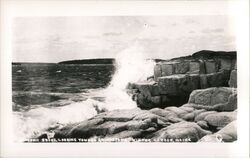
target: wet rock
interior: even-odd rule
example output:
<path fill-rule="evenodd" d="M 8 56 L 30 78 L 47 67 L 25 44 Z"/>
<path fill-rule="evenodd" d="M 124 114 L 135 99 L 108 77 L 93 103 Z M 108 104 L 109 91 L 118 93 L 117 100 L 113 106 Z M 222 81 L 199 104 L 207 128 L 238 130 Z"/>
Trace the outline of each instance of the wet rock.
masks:
<path fill-rule="evenodd" d="M 225 59 L 220 59 L 220 69 L 225 70 L 231 70 L 233 67 L 233 63 L 231 59 L 229 59 L 223 58 Z"/>
<path fill-rule="evenodd" d="M 223 70 L 223 71 L 207 74 L 201 74 L 200 77 L 200 87 L 204 89 L 204 88 L 215 87 L 224 86 L 228 86 L 229 76 L 229 71 Z"/>
<path fill-rule="evenodd" d="M 215 87 L 224 86 L 228 86 L 228 82 L 230 77 L 230 71 L 222 70 L 222 71 L 215 73 L 208 74 L 206 75 L 207 79 L 207 87 Z"/>
<path fill-rule="evenodd" d="M 211 132 L 204 130 L 198 125 L 196 123 L 183 121 L 183 122 L 176 123 L 171 125 L 156 132 L 152 135 L 152 139 L 181 139 L 190 138 L 191 141 L 194 142 L 198 141 L 199 139 L 208 134 L 211 134 Z"/>
<path fill-rule="evenodd" d="M 237 71 L 236 70 L 232 70 L 230 75 L 230 79 L 228 85 L 229 83 L 230 88 L 231 87 L 237 88 Z"/>
<path fill-rule="evenodd" d="M 209 61 L 205 61 L 205 65 L 206 73 L 208 74 L 217 72 L 219 68 L 219 66 L 216 61 L 212 60 L 207 60 Z"/>

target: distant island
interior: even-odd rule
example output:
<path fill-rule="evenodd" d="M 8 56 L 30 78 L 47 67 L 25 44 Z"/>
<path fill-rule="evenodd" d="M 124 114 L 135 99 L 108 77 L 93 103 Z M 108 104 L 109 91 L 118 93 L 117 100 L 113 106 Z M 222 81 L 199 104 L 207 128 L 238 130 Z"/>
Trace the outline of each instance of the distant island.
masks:
<path fill-rule="evenodd" d="M 64 61 L 57 63 L 60 64 L 113 64 L 115 63 L 115 59 L 113 58 L 100 58 L 96 59 L 89 59 L 73 60 Z M 153 60 L 158 63 L 159 62 L 165 61 L 167 60 L 159 59 L 147 59 L 149 60 Z"/>
<path fill-rule="evenodd" d="M 101 58 L 97 59 L 90 59 L 74 60 L 64 61 L 57 63 L 60 64 L 113 64 L 115 61 L 115 59 L 111 58 Z"/>

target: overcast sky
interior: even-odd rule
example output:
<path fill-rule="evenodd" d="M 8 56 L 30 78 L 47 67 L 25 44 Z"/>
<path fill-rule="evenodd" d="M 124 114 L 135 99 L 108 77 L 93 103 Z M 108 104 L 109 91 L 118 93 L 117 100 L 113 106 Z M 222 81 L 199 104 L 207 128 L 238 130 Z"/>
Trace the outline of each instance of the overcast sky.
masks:
<path fill-rule="evenodd" d="M 34 17 L 16 18 L 13 22 L 13 62 L 56 62 L 75 59 L 98 58 L 113 58 L 121 51 L 136 44 L 145 48 L 145 55 L 149 58 L 161 58 L 166 59 L 183 55 L 188 55 L 200 50 L 206 49 L 211 50 L 232 51 L 236 50 L 235 41 L 235 36 L 233 24 L 229 16 L 219 16 L 210 15 L 206 16 L 199 16 L 138 16 L 82 17 Z"/>

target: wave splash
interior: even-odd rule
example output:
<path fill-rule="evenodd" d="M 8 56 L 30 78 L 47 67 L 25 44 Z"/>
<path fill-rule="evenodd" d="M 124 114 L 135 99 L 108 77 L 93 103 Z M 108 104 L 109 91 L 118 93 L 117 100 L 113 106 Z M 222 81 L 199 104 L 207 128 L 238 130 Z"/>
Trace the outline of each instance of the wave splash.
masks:
<path fill-rule="evenodd" d="M 119 109 L 127 109 L 134 108 L 137 106 L 136 104 L 127 93 L 126 90 L 126 86 L 131 82 L 136 82 L 143 81 L 147 80 L 148 77 L 153 75 L 153 71 L 155 63 L 153 60 L 148 60 L 147 57 L 144 52 L 144 48 L 140 46 L 136 45 L 131 47 L 120 52 L 115 59 L 116 63 L 116 71 L 109 86 L 106 90 L 105 95 L 106 93 L 106 107 L 108 110 Z"/>
<path fill-rule="evenodd" d="M 23 112 L 14 112 L 14 122 L 15 140 L 24 141 L 22 140 L 37 137 L 41 134 L 48 131 L 49 129 L 58 128 L 63 125 L 79 122 L 87 119 L 97 115 L 99 111 L 105 110 L 124 109 L 136 108 L 138 106 L 136 104 L 127 93 L 126 88 L 129 82 L 137 82 L 147 80 L 147 76 L 148 77 L 153 75 L 153 69 L 155 62 L 151 60 L 147 60 L 147 58 L 144 53 L 144 49 L 139 46 L 134 46 L 120 52 L 116 58 L 116 71 L 108 87 L 104 89 L 98 89 L 91 91 L 87 95 L 88 95 L 88 99 L 84 101 L 76 102 L 64 106 L 58 107 L 46 107 L 42 106 Z M 100 97 L 105 99 L 102 101 L 93 99 L 91 98 Z"/>

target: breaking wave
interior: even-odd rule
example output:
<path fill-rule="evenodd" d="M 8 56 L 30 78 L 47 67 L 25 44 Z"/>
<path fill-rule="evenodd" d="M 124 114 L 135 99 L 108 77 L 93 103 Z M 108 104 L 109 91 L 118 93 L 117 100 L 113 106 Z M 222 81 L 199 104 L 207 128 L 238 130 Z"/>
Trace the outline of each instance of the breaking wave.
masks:
<path fill-rule="evenodd" d="M 120 52 L 115 59 L 116 70 L 109 85 L 105 88 L 90 90 L 82 97 L 87 97 L 87 100 L 75 102 L 71 102 L 70 104 L 55 107 L 51 106 L 50 107 L 41 105 L 27 111 L 18 112 L 18 111 L 13 112 L 14 114 L 14 128 L 16 140 L 22 141 L 25 139 L 37 137 L 41 134 L 45 132 L 58 128 L 63 125 L 79 122 L 87 119 L 97 115 L 100 111 L 104 111 L 118 109 L 126 109 L 135 108 L 137 105 L 127 93 L 126 87 L 129 82 L 136 82 L 146 80 L 148 79 L 146 78 L 153 75 L 153 69 L 155 62 L 147 59 L 147 58 L 144 54 L 143 48 L 138 46 L 137 45 Z"/>

